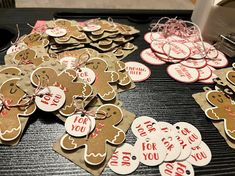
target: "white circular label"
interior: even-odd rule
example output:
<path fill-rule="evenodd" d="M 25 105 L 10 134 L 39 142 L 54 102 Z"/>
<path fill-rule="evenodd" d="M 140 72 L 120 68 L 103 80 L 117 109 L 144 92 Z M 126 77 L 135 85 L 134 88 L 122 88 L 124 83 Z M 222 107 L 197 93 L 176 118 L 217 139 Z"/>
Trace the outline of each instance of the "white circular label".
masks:
<path fill-rule="evenodd" d="M 164 145 L 161 140 L 161 137 L 157 136 L 159 137 L 151 138 L 142 139 L 138 138 L 134 146 L 134 147 L 139 156 L 139 158 L 140 162 L 148 166 L 156 166 L 162 163 L 164 160 L 166 156 L 166 149 Z"/>
<path fill-rule="evenodd" d="M 27 45 L 23 43 L 19 43 L 19 44 L 12 45 L 7 51 L 7 54 L 9 54 L 20 51 L 27 48 Z"/>
<path fill-rule="evenodd" d="M 217 74 L 216 76 L 213 72 L 215 69 L 212 67 L 208 65 L 206 66 L 210 68 L 212 72 L 211 76 L 207 79 L 203 80 L 200 80 L 198 81 L 204 84 L 213 84 L 214 83 L 213 79 L 217 78 Z"/>
<path fill-rule="evenodd" d="M 211 161 L 212 155 L 210 150 L 208 146 L 202 141 L 201 141 L 200 145 L 195 147 L 192 147 L 192 152 L 188 159 L 186 160 L 193 165 L 198 166 L 203 166 L 207 165 Z"/>
<path fill-rule="evenodd" d="M 81 113 L 77 113 L 73 115 L 68 117 L 65 122 L 65 128 L 67 132 L 71 135 L 75 137 L 80 137 L 88 135 L 90 132 L 94 130 L 95 126 L 95 118 L 91 116 L 87 115 L 82 116 Z"/>
<path fill-rule="evenodd" d="M 192 148 L 193 147 L 198 146 L 201 142 L 201 135 L 197 128 L 190 124 L 185 122 L 179 122 L 173 125 L 175 127 L 179 134 L 183 135 L 184 136 L 188 139 L 188 141 Z"/>
<path fill-rule="evenodd" d="M 176 42 L 169 42 L 171 43 L 166 43 L 163 45 L 163 49 L 165 54 L 168 55 L 173 58 L 178 59 L 184 59 L 188 58 L 190 54 L 190 50 L 189 49 L 186 45 Z"/>
<path fill-rule="evenodd" d="M 76 63 L 76 58 L 75 57 L 67 56 L 65 57 L 64 57 L 60 59 L 60 63 L 66 65 L 66 68 L 71 69 L 75 67 Z"/>
<path fill-rule="evenodd" d="M 127 143 L 124 143 L 124 144 L 117 148 L 116 150 L 113 154 L 111 158 L 108 163 L 108 165 L 112 171 L 116 172 L 115 173 L 124 175 L 125 174 L 129 174 L 136 170 L 139 164 L 139 160 L 138 155 L 135 151 L 133 146 Z"/>
<path fill-rule="evenodd" d="M 215 58 L 211 59 L 207 59 L 207 64 L 213 67 L 218 68 L 222 68 L 227 66 L 228 65 L 228 61 L 226 57 L 223 53 L 219 51 L 218 54 L 219 55 Z"/>
<path fill-rule="evenodd" d="M 101 26 L 100 25 L 92 24 L 87 24 L 87 25 L 83 27 L 83 30 L 87 32 L 93 32 L 101 29 Z"/>
<path fill-rule="evenodd" d="M 160 53 L 164 53 L 163 48 L 164 43 L 165 45 L 165 41 L 160 41 L 159 40 L 151 42 L 150 47 L 156 52 Z"/>
<path fill-rule="evenodd" d="M 161 131 L 164 135 L 169 136 L 171 136 L 173 132 L 174 133 L 176 134 L 177 132 L 173 126 L 173 125 L 167 122 L 159 121 L 156 126 L 160 132 Z"/>
<path fill-rule="evenodd" d="M 39 91 L 38 94 L 40 94 L 43 96 L 36 96 L 35 101 L 36 104 L 38 108 L 46 112 L 52 112 L 57 110 L 61 108 L 64 104 L 66 99 L 64 91 L 57 87 L 53 86 L 49 86 Z"/>
<path fill-rule="evenodd" d="M 197 81 L 199 77 L 199 73 L 196 68 L 191 68 L 184 66 L 181 64 L 172 64 L 167 67 L 167 71 L 170 76 L 174 79 L 181 82 L 187 83 L 191 83 Z"/>
<path fill-rule="evenodd" d="M 212 70 L 207 66 L 204 67 L 199 69 L 197 69 L 199 73 L 199 80 L 204 80 L 210 78 L 210 77 L 212 74 Z"/>
<path fill-rule="evenodd" d="M 95 83 L 94 82 L 96 78 L 96 76 L 94 72 L 94 71 L 88 68 L 82 67 L 84 68 L 79 68 L 81 69 L 77 70 L 77 74 L 79 78 L 80 78 L 89 84 Z"/>
<path fill-rule="evenodd" d="M 191 146 L 188 141 L 187 138 L 182 135 L 178 133 L 177 135 L 176 133 L 176 139 L 179 143 L 181 148 L 181 152 L 177 159 L 175 160 L 182 161 L 186 159 L 190 156 L 191 152 Z"/>
<path fill-rule="evenodd" d="M 208 58 L 212 59 L 217 57 L 218 55 L 218 50 L 212 45 L 206 42 L 203 42 L 204 45 L 206 49 L 206 58 Z"/>
<path fill-rule="evenodd" d="M 184 43 L 188 41 L 186 40 L 185 39 L 180 37 L 176 35 L 169 35 L 171 36 L 167 37 L 167 41 L 175 42 L 180 43 Z"/>
<path fill-rule="evenodd" d="M 202 49 L 201 44 L 197 43 L 187 42 L 188 43 L 184 43 L 190 50 L 190 58 L 195 59 L 201 59 L 205 57 L 205 54 L 203 48 Z"/>
<path fill-rule="evenodd" d="M 162 54 L 155 52 L 154 54 L 157 56 L 163 61 L 171 63 L 177 63 L 183 61 L 179 59 L 175 59 L 167 56 L 168 55 Z"/>
<path fill-rule="evenodd" d="M 143 50 L 140 55 L 140 56 L 142 59 L 143 60 L 148 63 L 154 65 L 162 65 L 166 63 L 167 62 L 163 61 L 152 52 L 151 48 L 146 48 L 148 49 Z"/>
<path fill-rule="evenodd" d="M 127 62 L 125 63 L 126 69 L 125 67 L 126 71 L 130 74 L 129 75 L 134 82 L 140 82 L 145 80 L 149 78 L 151 74 L 151 72 L 149 68 L 143 64 L 138 62 L 130 61 L 131 62 Z"/>
<path fill-rule="evenodd" d="M 150 43 L 155 40 L 165 40 L 165 38 L 161 33 L 157 32 L 147 32 L 144 36 L 144 40 L 148 43 Z"/>
<path fill-rule="evenodd" d="M 158 132 L 156 127 L 157 121 L 154 119 L 150 117 L 146 116 L 141 116 L 137 118 L 133 121 L 133 122 L 131 126 L 132 131 L 134 135 L 138 138 L 144 138 L 144 139 L 149 137 L 150 135 L 153 136 L 158 136 L 156 135 L 160 133 Z"/>
<path fill-rule="evenodd" d="M 55 27 L 51 29 L 48 29 L 45 31 L 47 35 L 51 36 L 52 37 L 61 37 L 67 34 L 67 33 L 66 29 L 59 27 Z"/>
<path fill-rule="evenodd" d="M 194 176 L 194 170 L 191 164 L 185 161 L 181 162 L 176 161 L 174 162 L 166 162 L 162 163 L 159 167 L 160 174 L 163 176 L 177 176 L 175 175 L 182 176 Z"/>
<path fill-rule="evenodd" d="M 188 67 L 195 68 L 200 68 L 205 67 L 207 63 L 205 59 L 188 59 L 183 61 L 182 60 L 181 64 Z"/>

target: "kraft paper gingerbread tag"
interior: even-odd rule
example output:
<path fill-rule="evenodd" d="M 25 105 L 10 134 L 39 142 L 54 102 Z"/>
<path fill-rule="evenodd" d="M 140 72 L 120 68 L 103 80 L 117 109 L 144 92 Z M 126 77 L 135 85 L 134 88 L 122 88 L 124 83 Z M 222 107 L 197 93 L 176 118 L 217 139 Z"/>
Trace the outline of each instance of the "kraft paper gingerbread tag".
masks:
<path fill-rule="evenodd" d="M 207 100 L 213 107 L 206 110 L 205 113 L 207 117 L 213 120 L 224 120 L 224 128 L 227 135 L 234 140 L 235 140 L 235 125 L 234 127 L 235 119 L 234 120 L 235 112 L 235 106 L 231 99 L 224 95 L 224 93 L 222 92 L 217 91 L 213 90 L 214 91 L 210 91 L 206 94 L 206 98 Z"/>
<path fill-rule="evenodd" d="M 226 77 L 229 82 L 234 85 L 235 85 L 235 71 L 233 70 L 231 71 L 229 71 L 226 73 Z M 232 67 L 233 65 L 233 69 L 235 68 L 235 63 L 233 63 Z"/>
<path fill-rule="evenodd" d="M 119 107 L 112 104 L 106 104 L 99 107 L 96 112 L 96 116 L 100 116 L 101 114 L 105 113 L 105 115 L 103 119 L 96 119 L 96 126 L 93 132 L 89 134 L 88 140 L 87 141 L 85 137 L 77 138 L 73 137 L 67 134 L 63 136 L 60 143 L 61 143 L 61 147 L 65 150 L 74 150 L 79 148 L 83 146 L 85 146 L 85 150 L 84 159 L 88 164 L 93 165 L 98 165 L 102 163 L 105 159 L 107 154 L 106 145 L 107 142 L 114 145 L 118 145 L 122 143 L 125 139 L 125 134 L 122 130 L 117 127 L 116 126 L 122 121 L 123 117 L 123 113 L 121 109 Z"/>
<path fill-rule="evenodd" d="M 110 84 L 110 83 L 114 83 L 118 81 L 119 78 L 117 73 L 113 71 L 107 71 L 108 67 L 107 63 L 102 59 L 100 58 L 96 58 L 96 57 L 91 59 L 87 62 L 86 67 L 89 68 L 94 71 L 94 72 L 96 76 L 95 83 L 94 81 L 93 86 L 96 90 L 99 96 L 102 100 L 107 101 L 113 100 L 116 96 L 116 93 L 114 89 Z"/>
<path fill-rule="evenodd" d="M 19 118 L 23 116 L 27 117 L 33 113 L 36 109 L 35 105 L 33 103 L 31 104 L 25 104 L 23 97 L 27 94 L 23 91 L 16 85 L 17 81 L 21 78 L 11 78 L 3 83 L 0 88 L 1 98 L 0 103 L 1 101 L 0 116 L 0 139 L 4 141 L 10 141 L 14 140 L 19 137 L 19 136 L 22 132 L 22 130 L 21 123 Z"/>
<path fill-rule="evenodd" d="M 25 36 L 22 40 L 28 47 L 38 46 L 41 45 L 45 47 L 46 46 L 50 43 L 49 42 L 47 39 L 43 39 L 42 36 L 42 34 L 36 32 L 32 32 L 34 33 L 31 33 Z"/>

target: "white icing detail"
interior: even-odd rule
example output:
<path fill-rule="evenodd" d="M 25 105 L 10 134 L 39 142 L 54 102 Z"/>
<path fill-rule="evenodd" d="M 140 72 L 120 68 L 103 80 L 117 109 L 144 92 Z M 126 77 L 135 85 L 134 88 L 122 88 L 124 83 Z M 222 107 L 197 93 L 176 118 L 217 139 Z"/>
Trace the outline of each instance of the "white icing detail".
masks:
<path fill-rule="evenodd" d="M 85 155 L 88 157 L 92 156 L 95 157 L 99 157 L 97 156 L 101 157 L 105 157 L 106 155 L 106 153 L 103 154 L 99 153 L 97 154 L 92 153 Z"/>
<path fill-rule="evenodd" d="M 114 136 L 114 139 L 110 142 L 114 143 L 116 143 L 114 142 L 118 139 L 116 138 L 120 136 L 118 135 L 123 132 L 122 131 L 118 131 L 118 134 Z"/>
<path fill-rule="evenodd" d="M 107 93 L 105 93 L 101 96 L 105 97 L 103 96 L 107 96 L 115 92 L 114 90 L 110 91 Z"/>

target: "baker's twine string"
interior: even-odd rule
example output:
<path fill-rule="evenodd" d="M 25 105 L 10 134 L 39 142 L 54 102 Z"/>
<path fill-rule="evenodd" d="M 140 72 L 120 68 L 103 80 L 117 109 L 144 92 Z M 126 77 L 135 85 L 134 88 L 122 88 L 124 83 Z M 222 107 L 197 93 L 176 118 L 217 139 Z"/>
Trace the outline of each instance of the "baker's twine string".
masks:
<path fill-rule="evenodd" d="M 82 118 L 83 117 L 86 116 L 88 119 L 90 123 L 89 124 L 89 129 L 87 134 L 86 135 L 86 140 L 88 140 L 89 136 L 89 135 L 92 131 L 91 128 L 92 126 L 91 121 L 92 123 L 91 118 L 91 117 L 98 120 L 105 120 L 103 119 L 107 118 L 107 114 L 106 112 L 102 110 L 96 111 L 97 112 L 85 110 L 84 103 L 85 97 L 81 96 L 77 96 L 79 97 L 74 98 L 75 111 L 74 114 L 77 113 L 81 113 Z"/>
<path fill-rule="evenodd" d="M 85 66 L 88 62 L 90 58 L 90 54 L 85 52 L 83 52 L 79 57 L 79 59 L 76 59 L 75 64 L 73 68 L 73 69 L 77 71 L 77 69 L 80 73 L 82 71 L 81 68 L 81 67 Z"/>
<path fill-rule="evenodd" d="M 17 37 L 15 41 L 13 43 L 11 40 L 11 45 L 13 45 L 17 46 L 20 36 L 20 33 L 19 26 L 20 25 L 16 24 L 17 33 Z"/>

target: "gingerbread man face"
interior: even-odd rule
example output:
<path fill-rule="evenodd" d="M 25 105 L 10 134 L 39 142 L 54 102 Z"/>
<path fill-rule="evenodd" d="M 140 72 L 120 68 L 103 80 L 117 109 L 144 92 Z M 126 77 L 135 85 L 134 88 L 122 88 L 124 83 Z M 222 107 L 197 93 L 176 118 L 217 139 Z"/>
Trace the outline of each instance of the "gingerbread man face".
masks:
<path fill-rule="evenodd" d="M 213 91 L 212 91 L 208 94 L 207 95 L 207 99 L 212 105 L 216 106 L 220 106 L 224 104 L 229 104 L 231 101 L 228 97 L 227 98 L 223 92 Z"/>
<path fill-rule="evenodd" d="M 51 68 L 47 67 L 43 67 L 36 69 L 31 75 L 31 79 L 32 83 L 36 86 L 38 85 L 40 81 L 43 86 L 56 86 L 60 88 L 64 91 L 66 97 L 66 101 L 59 112 L 63 115 L 66 116 L 72 115 L 74 113 L 76 108 L 74 104 L 74 98 L 77 97 L 82 97 L 86 98 L 90 96 L 93 92 L 92 88 L 89 84 L 83 83 L 73 82 L 75 81 L 77 75 L 75 70 L 69 69 L 63 71 L 59 74 L 57 74 L 55 70 Z"/>
<path fill-rule="evenodd" d="M 41 34 L 35 32 L 33 33 L 32 33 L 28 35 L 25 37 L 24 37 L 23 41 L 26 45 L 31 46 L 36 46 L 41 45 L 45 46 L 49 44 L 49 41 L 45 39 L 41 39 L 42 35 L 41 37 Z"/>
<path fill-rule="evenodd" d="M 209 91 L 206 97 L 207 99 L 211 104 L 215 106 L 216 107 L 208 108 L 205 112 L 206 116 L 211 119 L 214 120 L 224 120 L 224 128 L 226 133 L 230 138 L 235 139 L 235 106 L 230 99 L 219 92 L 217 91 Z"/>
<path fill-rule="evenodd" d="M 83 146 L 85 146 L 85 150 L 84 159 L 88 164 L 94 165 L 98 165 L 102 163 L 105 159 L 106 157 L 106 148 L 107 142 L 112 144 L 114 145 L 118 145 L 122 143 L 125 139 L 125 134 L 123 131 L 116 127 L 120 122 L 123 118 L 123 114 L 121 109 L 119 107 L 112 104 L 106 104 L 101 106 L 101 107 L 97 109 L 97 112 L 104 113 L 106 113 L 106 118 L 102 120 L 96 120 L 96 127 L 92 133 L 89 136 L 88 140 L 87 141 L 85 137 L 80 138 L 76 138 L 68 135 L 67 134 L 62 137 L 61 142 L 61 147 L 66 150 L 74 150 L 79 148 Z"/>
<path fill-rule="evenodd" d="M 108 67 L 107 63 L 102 59 L 100 58 L 95 57 L 95 58 L 89 60 L 85 67 L 87 67 L 93 70 L 96 76 L 96 79 L 94 83 L 93 82 L 93 87 L 97 90 L 98 94 L 102 100 L 107 101 L 113 100 L 116 96 L 116 93 L 112 86 L 109 84 L 112 83 L 117 82 L 119 77 L 117 73 L 113 71 L 106 71 Z"/>
<path fill-rule="evenodd" d="M 15 76 L 16 75 L 20 75 L 21 74 L 21 70 L 19 68 L 15 67 L 5 67 L 7 68 L 2 68 L 4 69 L 0 70 L 0 74 L 10 75 Z"/>
<path fill-rule="evenodd" d="M 8 108 L 7 108 L 2 105 L 0 115 L 0 139 L 6 141 L 11 141 L 17 138 L 21 133 L 21 124 L 19 118 L 21 116 L 28 116 L 32 114 L 36 109 L 35 105 L 34 104 L 28 105 L 30 106 L 16 107 L 12 107 L 9 105 L 14 105 L 18 103 L 25 94 L 16 84 L 19 79 L 20 78 L 12 78 L 3 83 L 0 89 L 0 93 L 2 94 L 5 99 L 5 103 L 10 107 Z"/>

